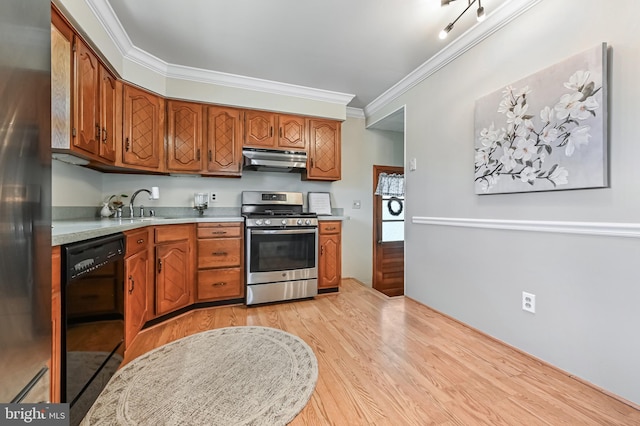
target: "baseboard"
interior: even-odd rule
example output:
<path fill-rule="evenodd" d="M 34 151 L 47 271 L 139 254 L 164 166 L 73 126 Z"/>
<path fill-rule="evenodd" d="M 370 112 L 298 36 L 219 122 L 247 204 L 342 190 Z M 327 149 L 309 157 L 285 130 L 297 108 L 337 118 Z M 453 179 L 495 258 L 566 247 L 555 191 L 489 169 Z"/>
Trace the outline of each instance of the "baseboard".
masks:
<path fill-rule="evenodd" d="M 590 382 L 572 374 L 550 363 L 505 342 L 457 319 L 451 316 L 429 306 L 417 300 L 407 296 L 404 296 L 407 298 L 450 320 L 491 340 L 501 345 L 509 348 L 528 358 L 545 366 L 553 370 L 591 388 L 616 400 L 636 410 L 640 411 L 640 405 L 626 399 L 616 394 Z"/>

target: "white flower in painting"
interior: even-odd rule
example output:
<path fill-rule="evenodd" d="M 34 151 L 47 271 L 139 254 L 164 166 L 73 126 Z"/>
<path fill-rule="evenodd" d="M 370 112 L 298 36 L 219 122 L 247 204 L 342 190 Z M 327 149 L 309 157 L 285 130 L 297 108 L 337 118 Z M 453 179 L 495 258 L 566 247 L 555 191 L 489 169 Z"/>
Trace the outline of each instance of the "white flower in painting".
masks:
<path fill-rule="evenodd" d="M 481 179 L 480 185 L 483 192 L 487 192 L 497 183 L 500 178 L 500 175 L 486 175 L 482 181 Z"/>
<path fill-rule="evenodd" d="M 516 161 L 514 157 L 514 151 L 516 151 L 512 148 L 504 148 L 503 150 L 504 152 L 501 158 L 500 157 L 500 161 L 504 166 L 507 171 L 513 170 L 516 166 L 517 165 Z"/>
<path fill-rule="evenodd" d="M 540 117 L 543 123 L 547 124 L 551 122 L 553 119 L 553 111 L 550 107 L 546 106 L 540 111 Z"/>
<path fill-rule="evenodd" d="M 543 130 L 540 135 L 541 139 L 548 144 L 550 144 L 556 140 L 558 140 L 557 139 L 559 135 L 559 130 L 556 128 L 550 126 L 546 126 Z"/>
<path fill-rule="evenodd" d="M 590 76 L 590 71 L 579 70 L 570 77 L 568 82 L 564 83 L 564 86 L 569 89 L 580 91 L 584 87 L 588 80 Z"/>
<path fill-rule="evenodd" d="M 525 167 L 520 173 L 520 178 L 522 182 L 528 183 L 532 183 L 535 181 L 536 177 L 536 170 L 532 167 Z"/>
<path fill-rule="evenodd" d="M 542 151 L 539 155 L 540 165 L 542 165 L 546 159 L 547 154 L 546 153 L 543 149 Z"/>
<path fill-rule="evenodd" d="M 568 156 L 572 156 L 576 148 L 579 149 L 583 145 L 587 145 L 591 136 L 589 132 L 590 130 L 590 126 L 579 126 L 573 129 L 572 129 L 568 137 L 567 143 L 565 149 L 565 154 Z"/>
<path fill-rule="evenodd" d="M 531 88 L 530 90 L 529 86 L 524 86 L 523 88 L 519 90 L 514 92 L 514 93 L 516 97 L 525 96 L 531 93 Z"/>
<path fill-rule="evenodd" d="M 514 106 L 513 111 L 507 111 L 506 114 L 507 122 L 509 125 L 509 129 L 511 129 L 513 125 L 519 126 L 523 122 L 523 118 L 528 108 L 528 104 L 518 104 Z"/>
<path fill-rule="evenodd" d="M 556 112 L 556 115 L 559 120 L 564 120 L 570 115 L 572 110 L 576 107 L 583 95 L 579 92 L 575 92 L 571 94 L 564 94 L 554 108 Z"/>
<path fill-rule="evenodd" d="M 504 98 L 508 98 L 512 96 L 513 96 L 515 89 L 513 88 L 514 87 L 510 85 L 506 87 L 505 88 L 502 93 Z"/>
<path fill-rule="evenodd" d="M 511 109 L 513 105 L 512 104 L 508 98 L 503 98 L 499 104 L 497 112 L 504 114 Z"/>
<path fill-rule="evenodd" d="M 481 149 L 476 152 L 475 159 L 475 163 L 476 167 L 482 167 L 488 164 L 490 158 L 488 153 L 487 150 Z"/>
<path fill-rule="evenodd" d="M 549 177 L 549 178 L 555 185 L 559 185 L 568 184 L 568 171 L 563 167 L 557 167 L 554 171 Z"/>
<path fill-rule="evenodd" d="M 536 155 L 537 149 L 535 145 L 535 140 L 531 139 L 525 139 L 523 138 L 518 140 L 514 154 L 513 153 L 514 158 L 523 160 L 525 162 L 530 160 L 535 153 Z"/>
<path fill-rule="evenodd" d="M 493 121 L 489 128 L 485 128 L 481 130 L 480 135 L 480 141 L 484 147 L 489 148 L 493 146 L 496 141 L 500 140 L 502 136 L 500 130 L 494 128 L 494 124 Z"/>
<path fill-rule="evenodd" d="M 570 113 L 571 117 L 576 119 L 583 120 L 587 119 L 593 116 L 591 112 L 599 108 L 598 102 L 591 95 L 583 102 L 576 102 L 571 109 Z"/>

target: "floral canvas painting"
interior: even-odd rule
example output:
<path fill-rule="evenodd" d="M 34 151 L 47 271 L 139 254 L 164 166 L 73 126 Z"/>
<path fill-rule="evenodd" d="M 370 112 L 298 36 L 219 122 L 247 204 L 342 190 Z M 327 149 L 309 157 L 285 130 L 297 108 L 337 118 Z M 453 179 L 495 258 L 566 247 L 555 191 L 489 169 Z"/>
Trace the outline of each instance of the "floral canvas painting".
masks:
<path fill-rule="evenodd" d="M 607 187 L 607 141 L 606 44 L 602 44 L 505 87 L 476 101 L 475 118 L 475 189 L 477 194 L 505 193 Z"/>

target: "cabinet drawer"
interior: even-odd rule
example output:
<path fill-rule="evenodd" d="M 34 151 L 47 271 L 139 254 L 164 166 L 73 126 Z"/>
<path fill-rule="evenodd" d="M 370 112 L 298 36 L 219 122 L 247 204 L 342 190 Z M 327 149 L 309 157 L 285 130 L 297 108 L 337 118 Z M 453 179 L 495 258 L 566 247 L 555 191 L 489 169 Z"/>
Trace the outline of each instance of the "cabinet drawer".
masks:
<path fill-rule="evenodd" d="M 125 232 L 126 244 L 125 242 L 126 254 L 127 257 L 145 250 L 148 248 L 149 236 L 149 232 L 148 228 L 141 230 L 129 231 Z"/>
<path fill-rule="evenodd" d="M 192 229 L 192 225 L 167 225 L 165 226 L 159 226 L 155 227 L 155 243 L 171 242 L 172 241 L 188 240 L 190 237 L 190 230 Z"/>
<path fill-rule="evenodd" d="M 234 267 L 241 267 L 242 249 L 241 239 L 204 239 L 198 241 L 198 269 L 211 268 Z"/>
<path fill-rule="evenodd" d="M 319 224 L 319 232 L 322 234 L 333 234 L 340 233 L 341 231 L 341 222 L 337 221 L 320 221 Z"/>
<path fill-rule="evenodd" d="M 237 238 L 241 236 L 242 232 L 242 226 L 239 224 L 230 224 L 227 223 L 223 224 L 198 224 L 197 233 L 197 238 Z"/>
<path fill-rule="evenodd" d="M 198 300 L 218 300 L 239 298 L 244 295 L 243 277 L 241 268 L 224 269 L 202 270 L 198 272 L 198 277 L 197 294 Z"/>

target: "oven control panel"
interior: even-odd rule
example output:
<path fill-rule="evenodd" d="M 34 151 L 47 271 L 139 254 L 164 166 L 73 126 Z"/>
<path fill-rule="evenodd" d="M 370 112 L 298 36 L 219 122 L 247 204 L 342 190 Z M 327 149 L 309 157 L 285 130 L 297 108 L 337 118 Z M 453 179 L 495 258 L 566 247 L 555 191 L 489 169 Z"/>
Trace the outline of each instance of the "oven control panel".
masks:
<path fill-rule="evenodd" d="M 317 227 L 318 223 L 317 218 L 247 218 L 245 223 L 247 227 Z"/>

